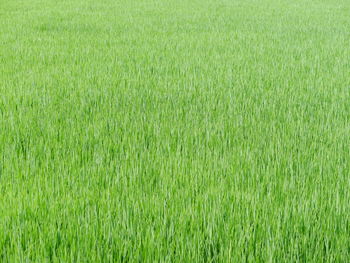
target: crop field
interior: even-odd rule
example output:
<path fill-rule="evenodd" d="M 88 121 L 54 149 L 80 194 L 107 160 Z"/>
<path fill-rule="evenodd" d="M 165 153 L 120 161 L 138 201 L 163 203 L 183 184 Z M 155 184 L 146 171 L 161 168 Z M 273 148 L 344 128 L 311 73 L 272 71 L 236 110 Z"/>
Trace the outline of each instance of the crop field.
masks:
<path fill-rule="evenodd" d="M 333 262 L 350 262 L 350 0 L 109 0 L 0 0 L 0 262 Z"/>

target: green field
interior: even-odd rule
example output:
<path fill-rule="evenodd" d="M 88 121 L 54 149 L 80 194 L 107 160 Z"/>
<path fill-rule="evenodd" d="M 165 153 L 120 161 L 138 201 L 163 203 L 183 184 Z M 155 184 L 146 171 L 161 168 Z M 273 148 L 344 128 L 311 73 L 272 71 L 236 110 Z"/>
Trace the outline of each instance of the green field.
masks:
<path fill-rule="evenodd" d="M 0 0 L 0 262 L 279 262 L 350 262 L 350 0 L 130 0 Z"/>

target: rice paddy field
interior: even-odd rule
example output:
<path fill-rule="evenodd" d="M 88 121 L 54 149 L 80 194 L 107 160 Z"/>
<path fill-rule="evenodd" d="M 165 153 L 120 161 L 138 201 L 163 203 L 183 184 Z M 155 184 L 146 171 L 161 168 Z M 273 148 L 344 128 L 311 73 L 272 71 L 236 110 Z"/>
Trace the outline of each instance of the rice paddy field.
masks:
<path fill-rule="evenodd" d="M 350 2 L 346 0 L 120 0 L 0 0 L 0 262 L 350 262 Z"/>

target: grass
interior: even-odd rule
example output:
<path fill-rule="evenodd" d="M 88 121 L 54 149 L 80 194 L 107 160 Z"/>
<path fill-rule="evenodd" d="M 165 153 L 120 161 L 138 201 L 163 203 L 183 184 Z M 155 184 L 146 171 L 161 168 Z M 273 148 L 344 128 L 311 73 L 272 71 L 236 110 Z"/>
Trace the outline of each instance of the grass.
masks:
<path fill-rule="evenodd" d="M 350 3 L 346 0 L 202 0 L 161 0 L 103 0 L 99 1 L 81 0 L 0 0 L 0 262 L 348 262 L 350 255 L 350 33 Z"/>

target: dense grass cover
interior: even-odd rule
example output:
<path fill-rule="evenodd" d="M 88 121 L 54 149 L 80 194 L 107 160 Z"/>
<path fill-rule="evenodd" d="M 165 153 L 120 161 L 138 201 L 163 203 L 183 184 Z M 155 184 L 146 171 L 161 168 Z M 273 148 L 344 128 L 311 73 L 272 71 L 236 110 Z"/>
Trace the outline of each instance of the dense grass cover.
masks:
<path fill-rule="evenodd" d="M 160 0 L 54 0 L 0 0 L 0 262 L 347 262 L 350 258 L 350 10 L 350 2 L 346 0 Z"/>

